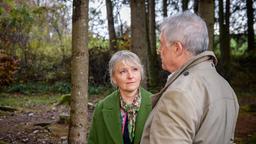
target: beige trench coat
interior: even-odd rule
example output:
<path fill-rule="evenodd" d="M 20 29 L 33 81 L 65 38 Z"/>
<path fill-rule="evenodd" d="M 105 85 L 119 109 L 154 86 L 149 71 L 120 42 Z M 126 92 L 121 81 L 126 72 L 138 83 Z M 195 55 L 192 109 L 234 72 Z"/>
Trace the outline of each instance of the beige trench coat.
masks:
<path fill-rule="evenodd" d="M 143 134 L 141 144 L 228 144 L 233 143 L 236 123 L 239 110 L 239 107 L 236 95 L 231 87 L 226 80 L 221 77 L 217 72 L 215 68 L 216 59 L 213 52 L 208 51 L 202 53 L 191 60 L 169 78 L 165 87 L 157 94 L 153 98 L 153 109 L 145 125 Z"/>

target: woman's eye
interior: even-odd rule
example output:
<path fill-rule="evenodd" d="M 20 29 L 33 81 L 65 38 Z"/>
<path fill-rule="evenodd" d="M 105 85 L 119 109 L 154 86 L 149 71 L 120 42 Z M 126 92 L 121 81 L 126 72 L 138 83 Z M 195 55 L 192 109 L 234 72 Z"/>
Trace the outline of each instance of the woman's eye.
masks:
<path fill-rule="evenodd" d="M 123 74 L 127 71 L 123 70 L 119 72 L 121 73 L 119 74 Z"/>
<path fill-rule="evenodd" d="M 138 68 L 133 68 L 133 71 L 138 71 Z"/>

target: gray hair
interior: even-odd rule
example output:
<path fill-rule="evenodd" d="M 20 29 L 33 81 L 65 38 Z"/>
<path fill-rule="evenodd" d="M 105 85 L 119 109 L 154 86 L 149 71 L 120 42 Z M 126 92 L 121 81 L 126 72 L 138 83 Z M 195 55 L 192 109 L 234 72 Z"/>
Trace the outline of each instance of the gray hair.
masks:
<path fill-rule="evenodd" d="M 117 52 L 111 57 L 111 58 L 109 62 L 109 72 L 111 84 L 115 87 L 117 86 L 113 83 L 112 77 L 115 70 L 115 64 L 116 66 L 117 62 L 119 62 L 124 60 L 125 61 L 130 62 L 134 64 L 139 66 L 140 68 L 141 77 L 142 81 L 144 77 L 144 73 L 143 64 L 142 66 L 141 61 L 138 56 L 134 53 L 130 51 L 126 50 L 122 50 Z"/>
<path fill-rule="evenodd" d="M 160 27 L 160 29 L 163 35 L 164 35 L 168 42 L 174 42 L 178 41 L 181 42 L 184 47 L 193 54 L 196 55 L 202 52 L 207 50 L 208 48 L 209 41 L 207 27 L 205 21 L 194 13 L 187 11 L 184 12 L 167 18 L 163 21 L 163 22 Z"/>

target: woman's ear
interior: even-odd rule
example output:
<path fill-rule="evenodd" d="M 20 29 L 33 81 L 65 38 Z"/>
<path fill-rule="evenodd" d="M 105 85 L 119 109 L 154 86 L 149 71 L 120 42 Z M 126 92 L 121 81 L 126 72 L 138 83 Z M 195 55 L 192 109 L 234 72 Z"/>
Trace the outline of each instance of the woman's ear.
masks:
<path fill-rule="evenodd" d="M 114 85 L 116 85 L 116 81 L 114 77 L 111 78 Z"/>

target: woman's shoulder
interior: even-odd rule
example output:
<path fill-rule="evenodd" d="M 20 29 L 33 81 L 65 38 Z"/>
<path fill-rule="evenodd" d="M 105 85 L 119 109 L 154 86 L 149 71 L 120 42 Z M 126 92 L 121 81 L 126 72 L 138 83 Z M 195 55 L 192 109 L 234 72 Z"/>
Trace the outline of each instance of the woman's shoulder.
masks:
<path fill-rule="evenodd" d="M 97 103 L 97 107 L 99 108 L 102 107 L 107 104 L 107 105 L 112 103 L 117 100 L 118 100 L 118 91 L 116 90 L 114 91 L 110 94 L 108 95 Z"/>
<path fill-rule="evenodd" d="M 151 92 L 147 90 L 142 87 L 140 89 L 142 97 L 143 96 L 147 96 L 151 97 L 152 95 L 152 93 Z"/>

